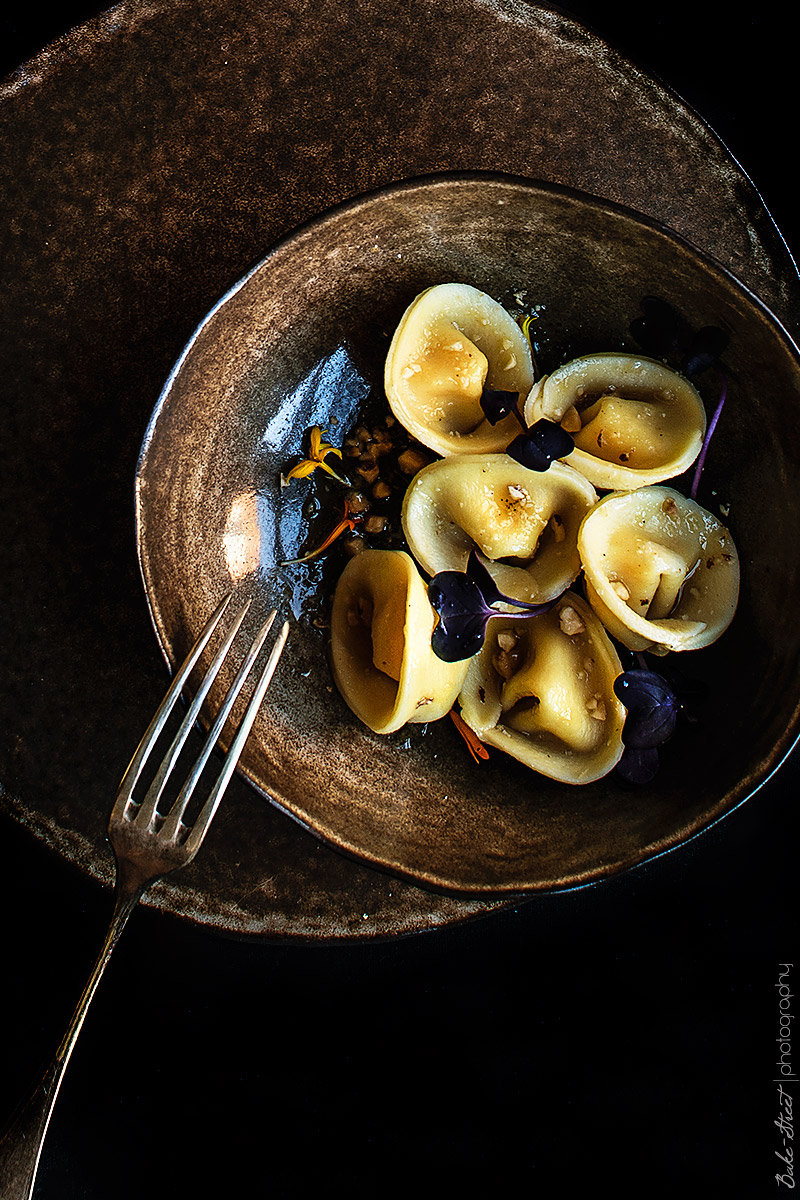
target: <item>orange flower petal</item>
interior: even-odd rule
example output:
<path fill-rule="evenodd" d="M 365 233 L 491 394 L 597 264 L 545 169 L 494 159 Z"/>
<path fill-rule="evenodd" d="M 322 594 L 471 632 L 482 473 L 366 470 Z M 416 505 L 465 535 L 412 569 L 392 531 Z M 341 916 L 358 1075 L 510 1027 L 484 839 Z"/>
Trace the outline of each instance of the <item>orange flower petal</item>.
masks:
<path fill-rule="evenodd" d="M 485 745 L 479 740 L 473 730 L 468 726 L 459 713 L 455 709 L 451 709 L 449 714 L 456 728 L 466 743 L 473 758 L 476 762 L 489 759 L 489 752 Z"/>
<path fill-rule="evenodd" d="M 320 464 L 309 459 L 303 459 L 290 469 L 285 476 L 286 480 L 297 478 L 303 478 L 309 476 L 316 468 Z"/>

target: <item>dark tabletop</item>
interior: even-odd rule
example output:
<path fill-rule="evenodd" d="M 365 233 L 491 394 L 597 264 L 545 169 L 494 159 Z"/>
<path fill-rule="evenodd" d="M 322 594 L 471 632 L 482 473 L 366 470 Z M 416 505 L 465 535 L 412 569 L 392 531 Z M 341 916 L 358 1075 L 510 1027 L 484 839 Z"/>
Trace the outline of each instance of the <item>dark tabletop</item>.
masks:
<path fill-rule="evenodd" d="M 145 908 L 136 911 L 96 996 L 60 1095 L 46 1145 L 36 1196 L 67 1200 L 106 1198 L 249 1194 L 293 1197 L 346 1188 L 347 1194 L 382 1194 L 393 1186 L 502 1197 L 518 1185 L 544 1196 L 594 1194 L 607 1181 L 620 1195 L 705 1194 L 755 1198 L 781 1192 L 774 1175 L 784 1170 L 777 1083 L 778 972 L 796 957 L 795 856 L 800 759 L 797 753 L 755 797 L 700 838 L 644 867 L 596 887 L 532 901 L 455 927 L 378 944 L 304 945 L 238 941 Z M 681 94 L 709 122 L 753 180 L 791 247 L 800 250 L 791 133 L 796 122 L 791 41 L 770 4 L 745 17 L 712 16 L 718 5 L 677 2 L 613 17 L 588 4 L 561 6 Z M 56 1046 L 100 942 L 110 911 L 111 895 L 5 817 L 0 826 L 3 947 L 1 1117 L 6 1115 Z M 54 18 L 18 10 L 0 21 L 0 66 L 5 73 L 102 6 L 71 2 Z"/>

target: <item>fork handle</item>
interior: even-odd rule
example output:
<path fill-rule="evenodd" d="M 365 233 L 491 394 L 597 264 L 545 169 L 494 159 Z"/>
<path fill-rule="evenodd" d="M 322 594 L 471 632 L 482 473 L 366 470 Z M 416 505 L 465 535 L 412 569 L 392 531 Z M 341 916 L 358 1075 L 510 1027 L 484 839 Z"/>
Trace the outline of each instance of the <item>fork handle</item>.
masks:
<path fill-rule="evenodd" d="M 138 887 L 134 889 L 119 889 L 116 894 L 113 914 L 102 947 L 66 1032 L 51 1062 L 39 1084 L 28 1100 L 19 1110 L 0 1142 L 0 1195 L 3 1200 L 28 1200 L 32 1196 L 42 1147 L 62 1079 L 94 993 L 120 935 L 144 888 Z"/>

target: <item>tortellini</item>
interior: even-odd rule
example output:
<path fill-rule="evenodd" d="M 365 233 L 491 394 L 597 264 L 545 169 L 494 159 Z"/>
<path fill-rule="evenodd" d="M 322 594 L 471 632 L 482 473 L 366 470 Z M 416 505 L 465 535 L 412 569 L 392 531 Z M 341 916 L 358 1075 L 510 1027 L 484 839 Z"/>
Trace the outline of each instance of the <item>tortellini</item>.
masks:
<path fill-rule="evenodd" d="M 686 470 L 699 455 L 706 426 L 705 410 L 700 396 L 689 381 L 656 360 L 623 353 L 600 352 L 572 360 L 538 381 L 527 397 L 524 413 L 529 426 L 542 418 L 561 423 L 574 437 L 575 447 L 568 461 L 596 486 L 603 489 L 628 490 L 672 478 Z"/>
<path fill-rule="evenodd" d="M 385 365 L 385 391 L 396 419 L 423 444 L 440 454 L 499 451 L 505 449 L 519 429 L 515 416 L 509 415 L 493 426 L 486 418 L 480 403 L 484 387 L 527 395 L 535 378 L 529 345 L 518 325 L 498 302 L 472 286 L 455 282 L 435 286 L 419 294 L 403 315 L 392 340 Z"/>
<path fill-rule="evenodd" d="M 522 601 L 540 603 L 554 598 L 573 582 L 580 570 L 577 542 L 577 528 L 598 497 L 590 483 L 571 467 L 554 462 L 546 472 L 530 471 L 505 454 L 478 455 L 468 454 L 441 459 L 422 469 L 414 478 L 405 495 L 402 517 L 403 530 L 411 551 L 424 570 L 432 575 L 443 570 L 464 570 L 471 550 L 478 547 L 500 591 Z"/>
<path fill-rule="evenodd" d="M 501 749 L 539 773 L 570 784 L 586 784 L 610 772 L 621 756 L 625 710 L 613 691 L 614 680 L 621 672 L 620 659 L 597 617 L 581 597 L 568 591 L 548 613 L 529 619 L 502 617 L 490 620 L 483 650 L 471 661 L 460 699 L 462 717 L 484 743 Z"/>
<path fill-rule="evenodd" d="M 587 597 L 610 633 L 629 649 L 659 652 L 692 650 L 708 645 L 721 635 L 732 620 L 738 600 L 739 580 L 738 555 L 729 531 L 710 513 L 672 488 L 654 485 L 631 492 L 612 493 L 601 500 L 585 518 L 578 535 L 578 545 L 585 576 Z"/>
<path fill-rule="evenodd" d="M 450 710 L 463 684 L 467 663 L 446 663 L 434 654 L 430 642 L 436 618 L 427 597 L 427 589 L 409 555 L 401 551 L 365 550 L 350 561 L 339 579 L 334 598 L 331 623 L 331 652 L 334 680 L 346 702 L 358 718 L 376 733 L 391 733 L 408 722 L 426 722 L 440 718 Z"/>

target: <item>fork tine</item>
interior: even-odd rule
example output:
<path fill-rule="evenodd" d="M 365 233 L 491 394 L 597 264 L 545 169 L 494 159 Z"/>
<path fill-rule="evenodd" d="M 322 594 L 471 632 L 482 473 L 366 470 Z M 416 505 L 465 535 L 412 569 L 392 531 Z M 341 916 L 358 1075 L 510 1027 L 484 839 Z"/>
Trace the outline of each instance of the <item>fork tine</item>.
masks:
<path fill-rule="evenodd" d="M 122 816 L 144 764 L 165 724 L 188 677 L 218 625 L 232 598 L 232 591 L 220 603 L 196 641 L 189 654 L 177 673 L 142 738 L 120 782 L 117 797 L 111 814 L 112 818 Z"/>
<path fill-rule="evenodd" d="M 248 600 L 237 615 L 198 688 L 164 758 L 145 795 L 135 819 L 140 826 L 148 826 L 153 818 L 168 778 L 187 739 L 197 720 L 202 705 L 237 634 L 252 601 Z"/>
<path fill-rule="evenodd" d="M 211 792 L 193 826 L 184 844 L 190 861 L 200 847 L 230 780 L 281 656 L 289 633 L 289 623 L 285 620 L 257 683 L 230 747 L 227 752 L 218 777 Z M 275 613 L 270 618 L 267 627 L 271 626 Z"/>
<path fill-rule="evenodd" d="M 203 747 L 164 822 L 161 833 L 166 837 L 173 837 L 177 834 L 181 820 L 201 775 L 211 755 L 236 700 L 274 622 L 277 610 L 273 610 L 257 634 L 228 691 L 213 723 L 207 734 Z"/>

